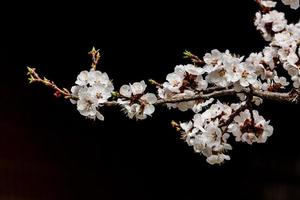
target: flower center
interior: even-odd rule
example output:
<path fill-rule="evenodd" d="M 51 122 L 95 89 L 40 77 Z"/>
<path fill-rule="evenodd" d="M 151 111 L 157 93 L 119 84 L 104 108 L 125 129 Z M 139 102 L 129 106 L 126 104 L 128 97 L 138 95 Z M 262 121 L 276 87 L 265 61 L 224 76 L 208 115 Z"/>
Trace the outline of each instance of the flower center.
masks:
<path fill-rule="evenodd" d="M 240 128 L 241 132 L 244 133 L 251 133 L 255 134 L 256 138 L 257 137 L 261 136 L 264 130 L 261 124 L 257 125 L 258 126 L 255 126 L 253 121 L 249 119 L 246 119 L 244 123 Z"/>

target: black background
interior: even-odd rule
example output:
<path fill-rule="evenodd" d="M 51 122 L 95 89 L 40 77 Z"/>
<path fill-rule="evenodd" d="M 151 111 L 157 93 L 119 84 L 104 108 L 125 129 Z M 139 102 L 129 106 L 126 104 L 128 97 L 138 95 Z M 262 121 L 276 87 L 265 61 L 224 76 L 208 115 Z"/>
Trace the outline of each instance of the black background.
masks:
<path fill-rule="evenodd" d="M 26 65 L 37 67 L 39 73 L 54 81 L 59 85 L 69 88 L 73 85 L 79 72 L 89 68 L 90 60 L 87 53 L 93 46 L 101 49 L 102 57 L 98 70 L 107 72 L 117 89 L 123 84 L 152 78 L 163 81 L 167 73 L 171 72 L 176 64 L 187 63 L 182 57 L 182 52 L 187 49 L 201 56 L 212 49 L 228 50 L 243 55 L 260 50 L 266 45 L 252 23 L 256 7 L 255 2 L 251 0 L 239 1 L 221 1 L 187 1 L 164 3 L 158 1 L 124 2 L 111 1 L 109 5 L 103 2 L 58 4 L 50 3 L 18 4 L 2 7 L 1 17 L 0 102 L 0 199 L 44 200 L 75 199 L 132 199 L 144 200 L 157 199 L 215 199 L 224 198 L 285 200 L 286 199 L 300 199 L 299 106 L 267 102 L 261 108 L 261 113 L 271 122 L 275 129 L 274 134 L 265 145 L 232 144 L 234 149 L 230 153 L 232 160 L 221 166 L 211 166 L 182 141 L 177 133 L 170 126 L 170 119 L 189 120 L 193 113 L 181 113 L 163 108 L 158 108 L 153 117 L 144 121 L 128 120 L 117 108 L 104 109 L 105 122 L 86 120 L 78 113 L 75 106 L 64 100 L 55 98 L 49 90 L 39 85 L 28 85 L 26 77 Z M 299 19 L 299 11 L 289 11 L 291 19 Z"/>

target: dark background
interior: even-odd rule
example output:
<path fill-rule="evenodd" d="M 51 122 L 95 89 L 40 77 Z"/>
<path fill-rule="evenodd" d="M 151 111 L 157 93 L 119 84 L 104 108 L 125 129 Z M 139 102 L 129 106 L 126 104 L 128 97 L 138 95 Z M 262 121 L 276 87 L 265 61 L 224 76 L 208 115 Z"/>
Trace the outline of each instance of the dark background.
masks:
<path fill-rule="evenodd" d="M 112 1 L 109 5 L 100 1 L 96 3 L 70 3 L 65 5 L 52 3 L 18 4 L 2 7 L 1 17 L 0 106 L 0 200 L 42 200 L 129 199 L 133 200 L 172 199 L 214 199 L 225 198 L 280 200 L 291 199 L 300 199 L 299 105 L 286 105 L 266 101 L 260 112 L 271 122 L 275 129 L 274 134 L 265 145 L 250 145 L 232 143 L 234 150 L 230 152 L 232 160 L 221 166 L 211 166 L 182 141 L 177 133 L 170 126 L 170 119 L 189 120 L 193 113 L 181 113 L 163 108 L 158 108 L 153 118 L 137 122 L 128 119 L 117 109 L 104 109 L 105 122 L 86 120 L 78 113 L 74 105 L 54 97 L 51 91 L 39 85 L 28 85 L 26 77 L 26 65 L 36 66 L 39 73 L 54 81 L 59 85 L 69 88 L 73 85 L 79 72 L 89 68 L 90 60 L 86 53 L 94 46 L 101 49 L 102 57 L 99 69 L 108 73 L 117 89 L 123 84 L 150 78 L 164 80 L 167 73 L 171 72 L 176 64 L 187 63 L 182 57 L 182 52 L 187 49 L 201 56 L 212 49 L 217 48 L 223 51 L 229 49 L 233 52 L 244 55 L 261 50 L 265 44 L 252 24 L 256 6 L 252 0 L 224 2 L 220 0 L 203 2 L 187 1 L 164 3 L 146 0 L 141 3 Z M 299 19 L 299 11 L 291 11 L 289 19 Z"/>

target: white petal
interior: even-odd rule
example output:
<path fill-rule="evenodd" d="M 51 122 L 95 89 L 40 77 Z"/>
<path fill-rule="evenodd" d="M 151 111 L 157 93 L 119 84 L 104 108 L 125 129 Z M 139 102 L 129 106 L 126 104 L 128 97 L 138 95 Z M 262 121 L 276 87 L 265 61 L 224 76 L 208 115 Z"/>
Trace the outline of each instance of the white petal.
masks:
<path fill-rule="evenodd" d="M 190 64 L 189 64 L 185 65 L 185 67 L 186 72 L 190 73 L 188 74 L 196 75 L 200 75 L 204 73 L 204 70 L 202 68 L 198 67 L 195 67 L 197 66 Z"/>
<path fill-rule="evenodd" d="M 289 64 L 294 65 L 296 64 L 294 63 L 297 63 L 299 59 L 295 52 L 291 52 L 287 57 L 287 60 Z"/>
<path fill-rule="evenodd" d="M 250 86 L 249 85 L 249 84 L 247 80 L 243 78 L 241 79 L 240 80 L 240 85 L 244 87 Z"/>
<path fill-rule="evenodd" d="M 145 115 L 149 115 L 149 116 L 155 111 L 155 107 L 153 105 L 149 104 L 147 105 L 146 105 L 144 109 L 144 113 Z"/>
<path fill-rule="evenodd" d="M 77 102 L 77 100 L 70 99 L 70 101 L 72 104 L 76 104 Z"/>
<path fill-rule="evenodd" d="M 88 78 L 88 73 L 90 72 L 86 71 L 81 71 L 83 72 L 79 72 L 81 73 L 79 74 L 75 83 L 78 85 L 83 86 L 87 84 Z"/>
<path fill-rule="evenodd" d="M 100 82 L 101 80 L 101 74 L 103 74 L 99 71 L 91 70 L 92 71 L 88 72 L 88 80 L 87 80 L 90 85 L 93 85 Z"/>
<path fill-rule="evenodd" d="M 133 95 L 140 94 L 141 94 L 145 91 L 146 87 L 146 85 L 144 81 L 140 81 L 142 82 L 137 82 L 131 85 L 131 88 Z"/>
<path fill-rule="evenodd" d="M 209 164 L 213 165 L 219 163 L 218 158 L 218 156 L 216 155 L 213 155 L 209 156 L 206 160 Z"/>
<path fill-rule="evenodd" d="M 120 89 L 120 94 L 126 97 L 130 98 L 132 94 L 132 91 L 130 86 L 128 85 L 123 85 Z"/>
<path fill-rule="evenodd" d="M 157 98 L 155 94 L 152 93 L 148 93 L 144 95 L 141 97 L 141 99 L 146 101 L 150 104 L 153 104 L 157 102 Z"/>
<path fill-rule="evenodd" d="M 187 122 L 189 123 L 185 122 L 187 123 L 180 123 L 180 127 L 186 132 L 190 131 L 193 127 L 193 125 L 192 121 Z"/>
<path fill-rule="evenodd" d="M 99 120 L 104 121 L 104 117 L 101 113 L 97 111 L 96 114 L 96 116 Z"/>
<path fill-rule="evenodd" d="M 77 108 L 80 112 L 80 110 L 85 110 L 87 106 L 87 104 L 85 100 L 81 100 L 81 98 L 77 103 Z"/>

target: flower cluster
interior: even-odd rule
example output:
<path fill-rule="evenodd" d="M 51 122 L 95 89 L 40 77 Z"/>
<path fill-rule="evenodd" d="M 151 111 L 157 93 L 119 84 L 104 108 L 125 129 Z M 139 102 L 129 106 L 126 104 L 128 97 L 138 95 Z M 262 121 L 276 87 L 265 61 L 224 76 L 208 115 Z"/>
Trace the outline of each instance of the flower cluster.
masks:
<path fill-rule="evenodd" d="M 193 146 L 195 152 L 200 153 L 207 157 L 206 161 L 211 164 L 221 164 L 226 160 L 230 160 L 230 156 L 225 154 L 227 150 L 232 150 L 231 146 L 227 141 L 232 134 L 237 142 L 241 141 L 250 144 L 254 142 L 261 143 L 266 142 L 267 138 L 273 134 L 273 127 L 261 116 L 260 116 L 256 110 L 250 111 L 248 109 L 242 112 L 238 115 L 232 118 L 241 107 L 241 106 L 245 106 L 245 102 L 238 104 L 232 104 L 229 106 L 218 101 L 218 102 L 212 105 L 211 107 L 201 114 L 195 114 L 193 120 L 185 123 L 180 123 L 180 127 L 182 132 L 183 137 L 188 144 L 188 145 Z"/>
<path fill-rule="evenodd" d="M 259 30 L 262 34 L 263 36 L 266 41 L 271 41 L 275 33 L 277 33 L 283 30 L 287 24 L 287 20 L 285 19 L 285 15 L 284 13 L 274 10 L 268 13 L 264 14 L 260 13 L 262 12 L 257 12 L 256 15 L 255 26 L 256 24 L 257 30 Z"/>
<path fill-rule="evenodd" d="M 198 66 L 189 64 L 176 66 L 174 71 L 166 76 L 167 82 L 163 83 L 158 89 L 158 96 L 162 99 L 167 100 L 171 99 L 192 97 L 206 90 L 210 86 L 216 86 L 219 88 L 224 88 L 233 87 L 237 92 L 241 92 L 243 88 L 251 87 L 260 90 L 277 91 L 285 88 L 289 84 L 285 77 L 280 77 L 275 69 L 276 65 L 277 51 L 272 47 L 266 47 L 262 52 L 249 54 L 251 55 L 245 59 L 231 54 L 228 50 L 223 53 L 215 49 L 208 53 L 207 52 L 203 58 L 203 66 Z M 202 108 L 210 104 L 214 99 L 205 100 L 201 98 L 196 101 L 188 101 L 176 103 L 169 103 L 167 104 L 169 108 L 177 108 L 182 111 L 185 111 L 191 109 L 196 113 L 200 112 Z"/>
<path fill-rule="evenodd" d="M 122 106 L 124 111 L 130 119 L 134 118 L 142 120 L 147 118 L 147 116 L 151 116 L 155 109 L 154 105 L 157 101 L 157 97 L 152 93 L 146 93 L 145 95 L 145 90 L 147 86 L 144 81 L 140 81 L 142 82 L 136 82 L 132 84 L 127 85 L 123 85 L 120 89 L 119 93 L 120 91 L 121 98 L 119 98 L 117 102 Z"/>
<path fill-rule="evenodd" d="M 277 53 L 281 63 L 283 63 L 284 68 L 288 73 L 291 77 L 291 79 L 295 88 L 299 88 L 300 84 L 300 59 L 299 61 L 300 56 L 300 52 L 299 48 L 300 42 L 300 22 L 296 23 L 298 24 L 292 24 L 288 25 L 284 31 L 275 35 L 273 40 L 271 44 L 274 49 L 275 49 Z"/>
<path fill-rule="evenodd" d="M 291 79 L 295 88 L 300 88 L 300 59 L 299 61 L 300 53 L 299 47 L 300 41 L 300 21 L 295 24 L 288 24 L 284 14 L 275 10 L 263 14 L 257 11 L 256 16 L 255 24 L 258 30 L 260 30 L 263 36 L 266 41 L 270 41 L 270 45 L 264 49 L 264 52 L 268 58 L 267 59 L 271 62 L 261 62 L 269 71 L 273 71 L 275 77 L 277 73 L 274 69 L 278 63 L 286 70 L 291 77 Z M 293 9 L 297 9 L 299 6 L 299 0 L 283 0 L 282 2 L 286 5 L 290 5 Z M 281 78 L 286 85 L 286 81 Z"/>
<path fill-rule="evenodd" d="M 211 54 L 207 53 L 203 58 L 206 64 L 204 68 L 208 74 L 207 73 L 206 80 L 210 83 L 216 85 L 220 87 L 228 87 L 234 84 L 237 86 L 247 87 L 251 84 L 254 84 L 257 80 L 257 76 L 255 68 L 244 63 L 242 61 L 244 57 L 236 57 L 231 54 L 228 50 L 224 53 L 222 53 L 217 50 L 213 50 Z"/>
<path fill-rule="evenodd" d="M 269 121 L 267 121 L 261 116 L 260 116 L 256 110 L 250 111 L 247 108 L 246 110 L 242 112 L 237 116 L 234 118 L 234 122 L 229 125 L 228 128 L 228 132 L 230 132 L 234 135 L 237 142 L 241 141 L 246 143 L 251 144 L 255 142 L 260 143 L 265 143 L 268 137 L 272 135 L 273 131 L 273 126 L 269 125 Z"/>
<path fill-rule="evenodd" d="M 82 115 L 86 117 L 91 119 L 95 119 L 104 120 L 104 116 L 98 111 L 98 108 L 108 101 L 111 96 L 111 94 L 114 89 L 114 87 L 107 74 L 102 72 L 91 69 L 90 71 L 82 71 L 78 76 L 76 82 L 76 86 L 71 87 L 71 92 L 76 99 L 71 99 L 72 104 L 77 104 L 77 109 L 80 113 Z"/>
<path fill-rule="evenodd" d="M 179 98 L 186 97 L 191 97 L 206 89 L 208 85 L 207 82 L 203 79 L 202 75 L 205 71 L 203 69 L 191 64 L 186 65 L 179 65 L 175 67 L 174 72 L 168 74 L 166 78 L 167 82 L 163 83 L 161 87 L 158 88 L 158 96 L 162 99 L 166 100 Z M 182 111 L 187 111 L 188 109 L 192 109 L 196 112 L 200 111 L 202 107 L 210 102 L 205 102 L 201 101 L 191 101 L 176 103 L 177 104 L 170 103 L 166 105 L 170 108 L 177 108 Z"/>
<path fill-rule="evenodd" d="M 225 154 L 227 150 L 231 150 L 232 149 L 231 145 L 226 142 L 230 135 L 223 130 L 221 126 L 228 120 L 233 111 L 241 105 L 233 104 L 230 106 L 223 104 L 219 101 L 216 103 L 211 105 L 211 107 L 201 114 L 195 114 L 193 120 L 185 123 L 180 123 L 180 126 L 183 132 L 182 133 L 187 143 L 194 148 L 195 152 L 200 153 L 207 157 L 207 162 L 211 164 L 219 164 L 226 160 L 230 160 L 229 156 Z"/>

